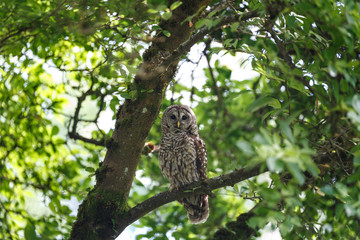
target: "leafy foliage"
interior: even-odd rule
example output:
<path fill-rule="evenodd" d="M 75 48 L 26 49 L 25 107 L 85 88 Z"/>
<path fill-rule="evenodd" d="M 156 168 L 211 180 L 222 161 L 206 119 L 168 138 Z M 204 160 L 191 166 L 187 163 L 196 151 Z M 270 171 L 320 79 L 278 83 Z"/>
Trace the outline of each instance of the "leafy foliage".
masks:
<path fill-rule="evenodd" d="M 197 16 L 188 16 L 187 24 L 194 29 L 194 34 L 205 30 L 210 32 L 197 45 L 202 57 L 197 64 L 190 56 L 184 57 L 181 64 L 196 63 L 206 79 L 202 85 L 196 77 L 184 82 L 179 73 L 163 101 L 161 111 L 171 104 L 183 103 L 191 105 L 197 116 L 201 135 L 208 147 L 208 176 L 213 177 L 256 163 L 263 163 L 269 171 L 256 177 L 227 188 L 214 191 L 216 198 L 210 198 L 210 218 L 203 225 L 189 225 L 185 210 L 176 201 L 161 207 L 140 219 L 133 227 L 147 227 L 149 231 L 136 238 L 161 239 L 205 239 L 209 236 L 241 238 L 244 225 L 248 226 L 247 238 L 259 235 L 266 226 L 279 230 L 283 239 L 357 239 L 360 216 L 360 150 L 358 146 L 360 126 L 359 64 L 360 4 L 355 1 L 297 1 L 293 0 L 271 1 L 214 1 Z M 72 206 L 83 199 L 95 183 L 95 171 L 105 155 L 107 145 L 115 127 L 118 107 L 125 101 L 134 101 L 147 89 L 133 89 L 133 78 L 155 36 L 171 37 L 164 24 L 185 1 L 39 1 L 5 1 L 0 2 L 0 213 L 0 239 L 43 239 L 68 238 L 76 213 Z M 131 207 L 168 188 L 168 184 L 161 174 L 156 151 L 141 157 L 128 201 Z M 244 53 L 259 76 L 240 80 L 221 57 L 230 55 L 236 57 Z M 147 139 L 157 145 L 160 138 L 160 116 L 155 122 Z M 249 12 L 255 15 L 244 22 L 242 17 Z M 195 17 L 200 18 L 194 26 L 190 26 Z M 231 19 L 221 26 L 217 27 L 223 19 Z M 245 220 L 239 215 L 248 212 Z"/>

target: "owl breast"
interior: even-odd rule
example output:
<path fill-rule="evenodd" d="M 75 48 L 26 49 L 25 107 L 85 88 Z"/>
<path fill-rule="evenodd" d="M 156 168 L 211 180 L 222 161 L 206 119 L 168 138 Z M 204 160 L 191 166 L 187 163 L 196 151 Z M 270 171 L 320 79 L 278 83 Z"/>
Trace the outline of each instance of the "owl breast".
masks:
<path fill-rule="evenodd" d="M 171 187 L 170 189 L 178 188 L 184 185 L 191 183 L 200 179 L 196 161 L 198 152 L 197 154 L 194 138 L 185 133 L 176 133 L 164 135 L 162 140 L 159 155 L 160 167 L 163 173 L 166 175 L 170 182 Z"/>

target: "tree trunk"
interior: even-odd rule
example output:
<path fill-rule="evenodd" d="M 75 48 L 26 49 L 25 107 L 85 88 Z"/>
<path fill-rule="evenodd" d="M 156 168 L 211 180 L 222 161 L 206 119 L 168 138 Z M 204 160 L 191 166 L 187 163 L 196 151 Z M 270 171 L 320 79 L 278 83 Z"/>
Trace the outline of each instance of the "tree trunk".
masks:
<path fill-rule="evenodd" d="M 190 37 L 196 17 L 192 19 L 192 25 L 184 19 L 195 14 L 210 2 L 209 0 L 203 1 L 199 0 L 193 1 L 188 0 L 176 9 L 170 19 L 161 23 L 160 26 L 171 33 L 171 37 L 166 37 L 160 34 L 143 56 L 144 61 L 140 66 L 133 83 L 129 90 L 136 93 L 136 99 L 132 100 L 127 99 L 118 112 L 115 129 L 111 140 L 107 145 L 108 149 L 103 163 L 96 173 L 97 183 L 93 189 L 79 207 L 77 219 L 73 226 L 70 239 L 111 239 L 120 234 L 117 227 L 121 217 L 126 215 L 128 209 L 127 200 L 132 183 L 145 141 L 152 126 L 158 115 L 162 100 L 169 83 L 174 76 L 179 60 L 179 54 L 174 54 L 185 41 Z"/>

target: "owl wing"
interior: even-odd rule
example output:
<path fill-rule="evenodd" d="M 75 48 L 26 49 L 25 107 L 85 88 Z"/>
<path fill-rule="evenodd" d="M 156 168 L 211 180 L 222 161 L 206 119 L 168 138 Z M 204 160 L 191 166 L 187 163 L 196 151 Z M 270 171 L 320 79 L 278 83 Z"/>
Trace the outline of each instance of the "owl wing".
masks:
<path fill-rule="evenodd" d="M 196 160 L 195 158 L 196 167 L 197 171 L 199 174 L 200 179 L 206 179 L 207 177 L 206 168 L 207 170 L 207 155 L 206 146 L 203 140 L 198 136 L 196 136 L 192 135 L 191 137 L 193 140 L 195 148 L 196 154 Z"/>
<path fill-rule="evenodd" d="M 198 194 L 194 194 L 183 199 L 179 201 L 184 207 L 187 211 L 187 214 L 190 221 L 192 224 L 202 223 L 206 221 L 209 215 L 209 209 L 208 196 L 202 193 Z M 195 162 L 196 166 L 196 170 L 200 179 L 198 180 L 206 179 L 207 177 L 206 168 L 207 170 L 207 156 L 206 147 L 204 141 L 198 136 L 191 135 L 193 145 L 195 149 L 196 155 Z"/>

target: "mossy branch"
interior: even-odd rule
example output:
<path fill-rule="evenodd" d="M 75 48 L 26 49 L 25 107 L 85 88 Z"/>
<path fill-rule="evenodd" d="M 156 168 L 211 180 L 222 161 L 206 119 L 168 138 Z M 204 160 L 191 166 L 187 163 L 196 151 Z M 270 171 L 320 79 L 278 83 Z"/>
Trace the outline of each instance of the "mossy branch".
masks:
<path fill-rule="evenodd" d="M 224 175 L 222 175 L 202 181 L 198 181 L 185 186 L 177 190 L 171 191 L 166 191 L 156 195 L 140 203 L 131 209 L 119 218 L 119 222 L 117 222 L 116 230 L 120 233 L 128 226 L 153 210 L 173 201 L 183 198 L 185 196 L 193 194 L 193 191 L 188 191 L 195 189 L 197 193 L 205 193 L 211 195 L 211 191 L 216 189 L 221 188 L 228 186 L 234 186 L 235 184 L 268 171 L 266 167 L 261 164 L 257 164 L 257 165 L 250 167 L 243 168 Z"/>

